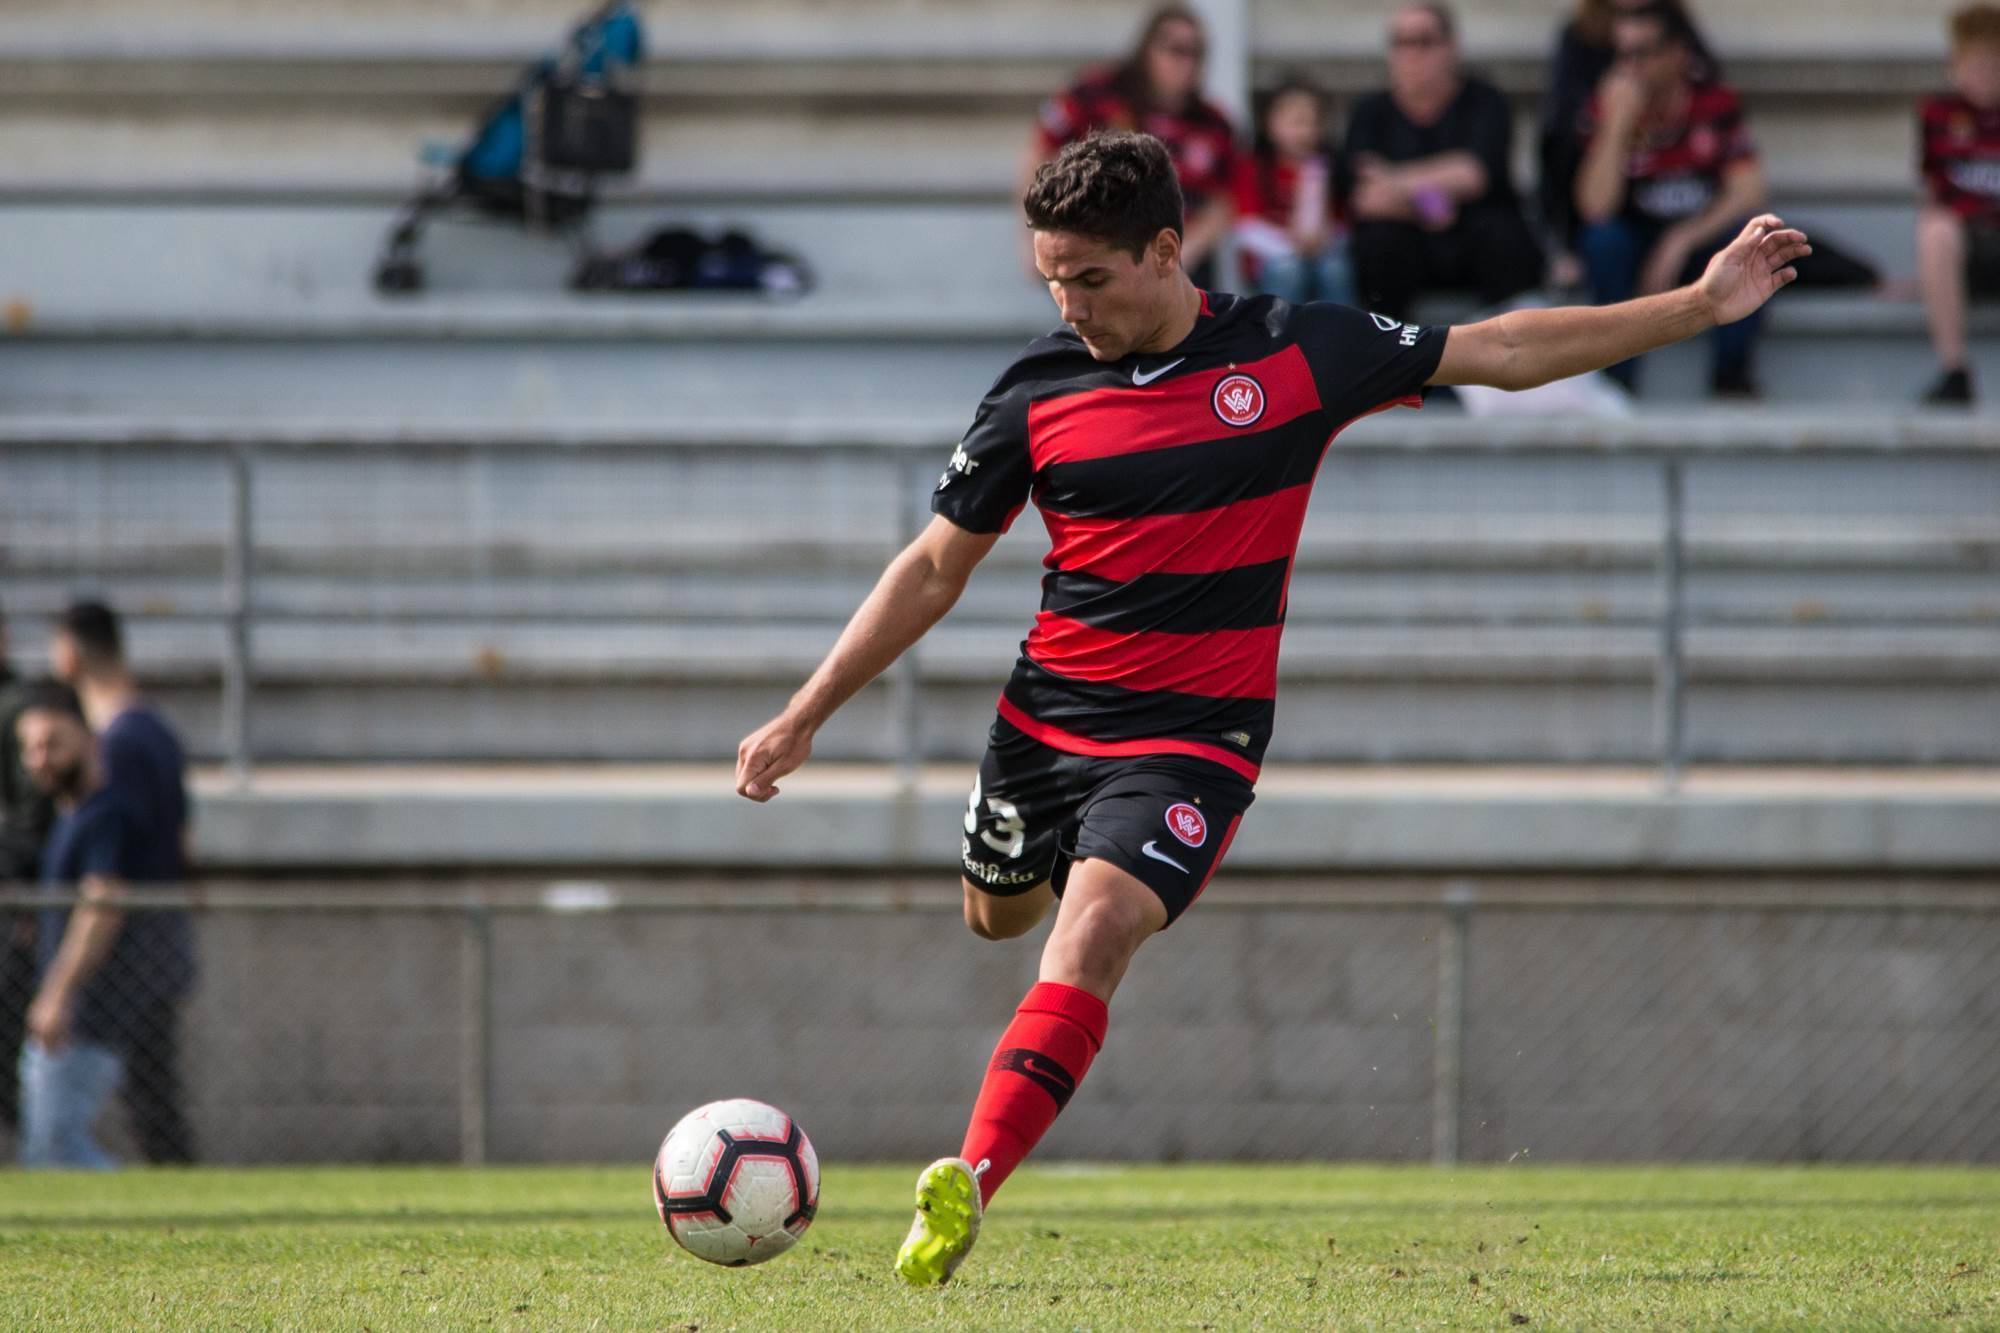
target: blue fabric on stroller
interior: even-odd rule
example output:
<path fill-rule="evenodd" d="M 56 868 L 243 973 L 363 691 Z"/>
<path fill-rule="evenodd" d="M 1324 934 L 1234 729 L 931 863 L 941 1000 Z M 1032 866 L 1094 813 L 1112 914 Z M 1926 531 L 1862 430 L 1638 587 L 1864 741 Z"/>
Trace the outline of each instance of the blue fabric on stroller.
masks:
<path fill-rule="evenodd" d="M 422 290 L 426 277 L 417 251 L 430 216 L 452 208 L 519 223 L 536 232 L 564 229 L 586 250 L 582 232 L 594 203 L 599 175 L 631 170 L 636 154 L 638 104 L 629 84 L 644 56 L 644 31 L 633 0 L 612 0 L 596 9 L 571 32 L 557 51 L 530 64 L 517 86 L 485 113 L 464 151 L 439 159 L 449 169 L 445 179 L 423 189 L 394 222 L 374 272 L 374 287 L 385 294 L 409 294 Z"/>
<path fill-rule="evenodd" d="M 485 181 L 518 179 L 523 171 L 526 148 L 526 106 L 535 91 L 545 88 L 559 71 L 590 82 L 615 83 L 639 66 L 644 57 L 643 27 L 630 0 L 614 0 L 589 17 L 570 34 L 559 54 L 539 60 L 528 68 L 521 85 L 490 113 L 458 161 L 458 170 L 468 179 Z"/>

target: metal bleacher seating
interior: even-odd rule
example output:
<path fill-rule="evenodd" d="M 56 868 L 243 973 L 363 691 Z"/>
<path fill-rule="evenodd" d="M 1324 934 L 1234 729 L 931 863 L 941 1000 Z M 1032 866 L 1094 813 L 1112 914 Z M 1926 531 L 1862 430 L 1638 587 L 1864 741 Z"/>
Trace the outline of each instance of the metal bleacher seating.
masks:
<path fill-rule="evenodd" d="M 198 0 L 162 19 L 138 0 L 19 4 L 0 17 L 1 414 L 16 424 L 0 452 L 0 598 L 29 613 L 85 586 L 108 590 L 136 614 L 138 647 L 205 753 L 214 753 L 227 484 L 220 454 L 89 445 L 157 434 L 195 441 L 314 435 L 326 448 L 271 452 L 257 463 L 257 735 L 262 753 L 299 759 L 719 758 L 811 666 L 898 536 L 901 472 L 932 470 L 995 369 L 1052 315 L 1023 273 L 1007 193 L 1035 100 L 1070 74 L 1075 52 L 1121 49 L 1136 15 L 1125 3 L 799 5 L 655 4 L 644 169 L 608 205 L 598 231 L 612 243 L 665 220 L 738 221 L 813 263 L 821 283 L 806 301 L 590 298 L 561 291 L 565 252 L 494 228 L 456 227 L 432 248 L 432 293 L 396 304 L 368 290 L 368 264 L 423 138 L 453 138 L 570 15 L 554 0 L 517 0 L 468 25 L 455 5 L 355 0 L 332 37 L 313 6 Z M 1631 759 L 1648 753 L 1658 486 L 1650 463 L 1585 451 L 1535 459 L 1365 455 L 1329 464 L 1295 588 L 1282 759 Z M 1993 454 L 1921 461 L 1802 452 L 1690 464 L 1692 749 L 1719 760 L 1991 760 L 2000 756 L 1999 486 Z M 1908 273 L 1912 101 L 1936 80 L 1944 4 L 1826 0 L 1805 40 L 1786 16 L 1708 5 L 1717 40 L 1750 100 L 1783 208 Z M 1929 359 L 1913 303 L 1799 295 L 1777 311 L 1762 370 L 1771 400 L 1751 429 L 1790 439 L 1833 412 L 1893 417 L 1921 386 Z M 1031 518 L 924 654 L 926 750 L 964 758 L 1033 604 Z M 1376 82 L 1379 5 L 1271 0 L 1251 5 L 1259 77 L 1303 63 L 1349 94 Z M 1513 0 L 1468 7 L 1467 48 L 1530 108 L 1558 5 Z M 886 691 L 874 692 L 827 735 L 829 757 L 887 758 Z M 1662 357 L 1649 409 L 1687 410 L 1702 381 L 1698 351 Z M 564 451 L 554 441 L 654 435 L 680 442 L 674 456 Z M 914 446 L 907 468 L 809 447 L 876 438 Z M 399 429 L 478 438 L 482 429 L 523 449 L 402 447 Z M 1421 425 L 1479 441 L 1477 422 Z"/>

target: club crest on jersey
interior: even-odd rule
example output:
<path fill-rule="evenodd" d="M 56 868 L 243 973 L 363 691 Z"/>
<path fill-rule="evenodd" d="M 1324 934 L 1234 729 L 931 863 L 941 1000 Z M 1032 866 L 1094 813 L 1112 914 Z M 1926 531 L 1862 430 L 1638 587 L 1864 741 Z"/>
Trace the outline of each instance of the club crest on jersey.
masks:
<path fill-rule="evenodd" d="M 1215 413 L 1225 424 L 1238 428 L 1245 428 L 1259 420 L 1264 413 L 1266 405 L 1265 391 L 1258 381 L 1246 374 L 1232 374 L 1222 379 L 1215 388 L 1212 401 Z"/>
<path fill-rule="evenodd" d="M 1199 810 L 1187 803 L 1177 803 L 1167 810 L 1165 820 L 1167 827 L 1176 839 L 1190 848 L 1199 848 L 1206 842 L 1207 828 L 1205 819 Z"/>

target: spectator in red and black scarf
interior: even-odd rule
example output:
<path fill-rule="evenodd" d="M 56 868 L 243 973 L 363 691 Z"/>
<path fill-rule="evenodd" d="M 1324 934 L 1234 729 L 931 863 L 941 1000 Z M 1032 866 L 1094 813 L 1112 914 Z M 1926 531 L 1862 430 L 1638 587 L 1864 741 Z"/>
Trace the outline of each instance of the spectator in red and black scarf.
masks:
<path fill-rule="evenodd" d="M 1255 287 L 1293 303 L 1317 300 L 1353 305 L 1355 297 L 1336 188 L 1337 156 L 1327 136 L 1328 99 L 1316 85 L 1293 78 L 1265 98 L 1255 149 L 1240 160 L 1235 196 L 1237 217 L 1235 234 L 1246 277 Z"/>
<path fill-rule="evenodd" d="M 1919 275 L 1933 343 L 1943 373 L 1924 400 L 1935 406 L 1971 406 L 1974 395 L 1967 344 L 1966 313 L 1969 295 L 2000 296 L 2000 5 L 1976 4 L 1958 12 L 1952 20 L 1951 92 L 1928 98 L 1920 109 L 1921 167 L 1926 195 L 1917 224 Z"/>
<path fill-rule="evenodd" d="M 1229 231 L 1233 216 L 1232 190 L 1239 158 L 1234 127 L 1224 113 L 1201 95 L 1207 38 L 1199 16 L 1185 5 L 1168 4 L 1153 11 L 1131 56 L 1115 67 L 1091 71 L 1068 90 L 1049 99 L 1043 107 L 1022 186 L 1032 179 L 1034 170 L 1065 146 L 1101 129 L 1147 132 L 1163 141 L 1177 171 L 1185 203 L 1186 226 L 1182 261 L 1199 287 L 1210 286 L 1213 252 Z"/>
<path fill-rule="evenodd" d="M 1765 179 L 1735 91 L 1705 76 L 1707 64 L 1679 6 L 1662 2 L 1617 16 L 1612 27 L 1617 60 L 1589 107 L 1587 148 L 1576 186 L 1576 208 L 1582 227 L 1577 241 L 1595 301 L 1609 304 L 1669 289 L 1699 276 L 1713 254 L 1726 246 L 1767 199 Z M 1721 396 L 1754 397 L 1751 359 L 1760 316 L 1715 331 L 1712 389 Z M 1630 361 L 1610 373 L 1636 388 L 1638 364 Z"/>

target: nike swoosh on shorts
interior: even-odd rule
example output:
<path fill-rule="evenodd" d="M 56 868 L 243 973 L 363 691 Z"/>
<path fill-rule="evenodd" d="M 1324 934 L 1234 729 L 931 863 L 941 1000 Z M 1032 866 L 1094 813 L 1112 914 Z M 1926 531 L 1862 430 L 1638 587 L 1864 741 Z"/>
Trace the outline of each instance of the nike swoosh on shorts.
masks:
<path fill-rule="evenodd" d="M 1185 874 L 1192 873 L 1184 865 L 1158 850 L 1156 841 L 1149 841 L 1142 846 L 1143 855 L 1171 866 Z"/>

